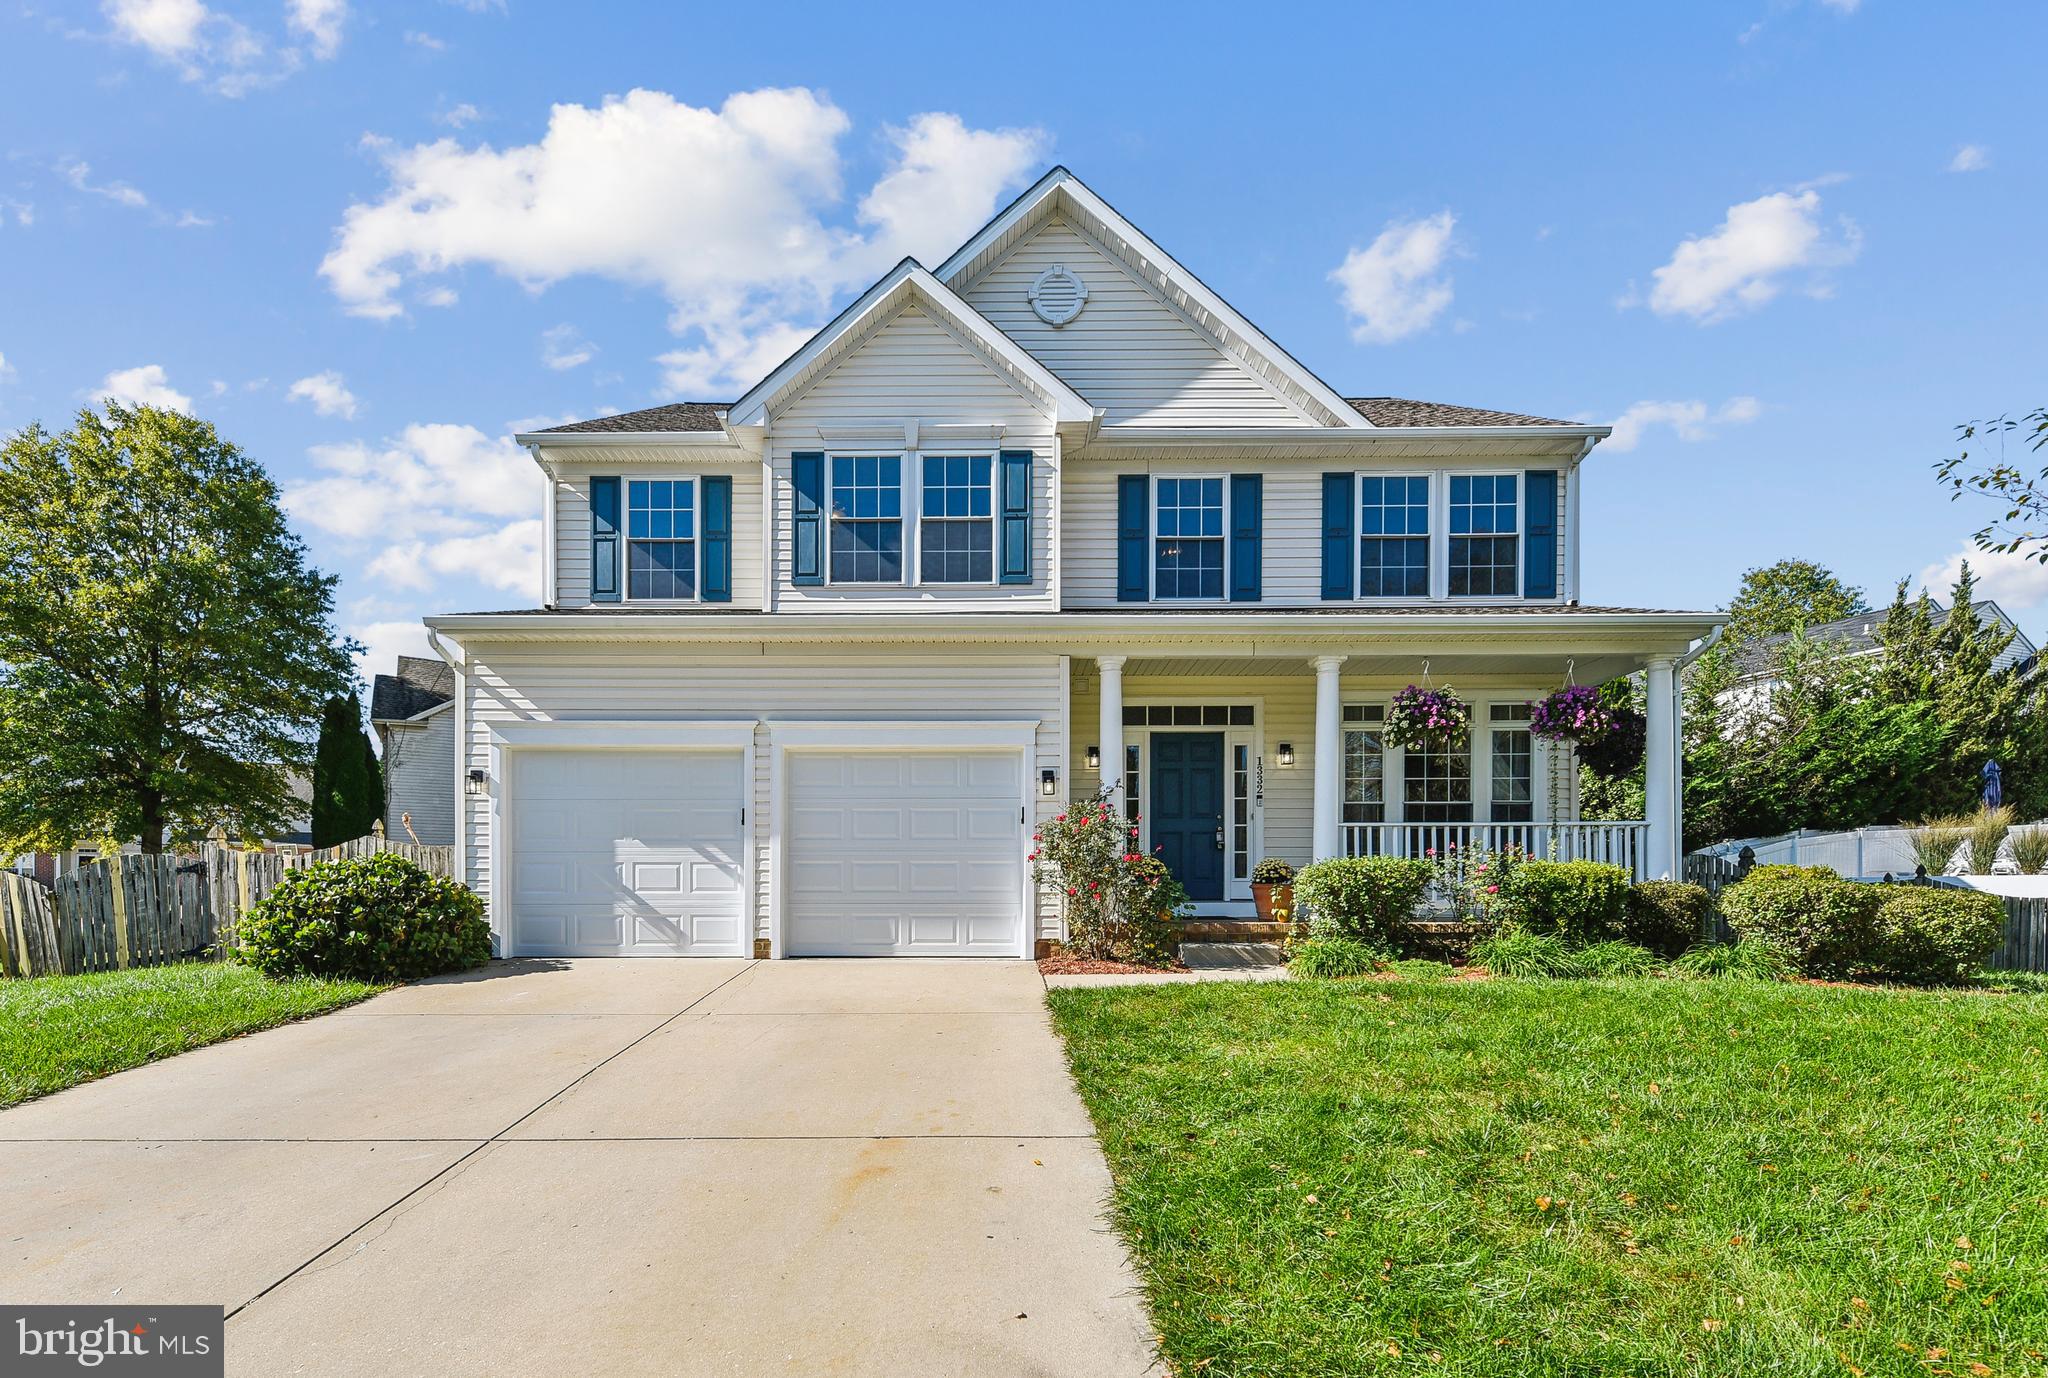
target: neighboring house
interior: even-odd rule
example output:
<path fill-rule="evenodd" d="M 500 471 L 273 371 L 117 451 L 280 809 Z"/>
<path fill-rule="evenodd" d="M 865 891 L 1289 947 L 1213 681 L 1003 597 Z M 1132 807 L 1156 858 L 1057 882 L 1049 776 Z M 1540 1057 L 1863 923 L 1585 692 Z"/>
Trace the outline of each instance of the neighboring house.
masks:
<path fill-rule="evenodd" d="M 1721 616 L 1580 604 L 1582 463 L 1607 427 L 1334 391 L 1064 169 L 1055 169 L 934 269 L 906 259 L 735 403 L 679 403 L 520 435 L 546 475 L 543 607 L 427 619 L 433 642 L 455 664 L 462 872 L 486 897 L 500 951 L 517 954 L 1026 955 L 1059 932 L 1060 905 L 1030 880 L 1031 823 L 1111 788 L 1140 848 L 1165 858 L 1204 914 L 1250 917 L 1250 868 L 1268 853 L 1292 860 L 1497 843 L 1615 858 L 1652 877 L 1677 870 L 1676 669 Z M 1562 684 L 1648 671 L 1648 819 L 1634 824 L 1574 824 L 1572 779 L 1529 734 L 1525 702 Z M 1402 752 L 1381 730 L 1391 694 L 1426 679 L 1473 703 L 1475 738 L 1450 751 Z"/>
<path fill-rule="evenodd" d="M 427 845 L 450 845 L 455 839 L 455 675 L 450 665 L 437 658 L 399 656 L 395 674 L 374 676 L 370 715 L 381 749 L 385 798 L 384 819 L 386 836 L 399 843 L 416 840 Z"/>

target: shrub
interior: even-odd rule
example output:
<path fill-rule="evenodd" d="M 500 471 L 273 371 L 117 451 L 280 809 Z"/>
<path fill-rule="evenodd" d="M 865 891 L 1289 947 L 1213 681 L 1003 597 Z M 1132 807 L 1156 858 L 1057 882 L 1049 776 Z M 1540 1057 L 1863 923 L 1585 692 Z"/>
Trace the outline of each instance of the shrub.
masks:
<path fill-rule="evenodd" d="M 1495 933 L 1475 944 L 1472 952 L 1473 960 L 1497 976 L 1515 978 L 1578 978 L 1590 974 L 1579 953 L 1558 935 L 1533 931 L 1515 924 L 1504 924 Z"/>
<path fill-rule="evenodd" d="M 1161 965 L 1169 962 L 1174 948 L 1173 918 L 1186 902 L 1185 892 L 1162 863 L 1135 851 L 1137 830 L 1114 811 L 1106 788 L 1090 800 L 1077 802 L 1033 832 L 1033 878 L 1064 896 L 1068 948 L 1084 958 Z"/>
<path fill-rule="evenodd" d="M 2020 873 L 2030 875 L 2048 872 L 2048 827 L 2036 826 L 2015 830 L 2011 835 L 2011 853 Z"/>
<path fill-rule="evenodd" d="M 292 872 L 242 920 L 238 957 L 271 977 L 318 976 L 381 982 L 412 979 L 483 965 L 490 957 L 490 935 L 481 900 L 462 883 L 432 875 L 394 853 L 380 853 L 366 857 L 333 861 Z"/>
<path fill-rule="evenodd" d="M 1294 945 L 1289 954 L 1289 969 L 1295 976 L 1314 979 L 1328 979 L 1358 976 L 1378 971 L 1387 958 L 1384 953 L 1357 939 L 1334 935 L 1308 938 Z"/>
<path fill-rule="evenodd" d="M 1629 873 L 1622 867 L 1589 861 L 1559 862 L 1529 860 L 1508 872 L 1495 913 L 1502 920 L 1539 933 L 1557 934 L 1578 944 L 1597 942 L 1622 934 L 1629 883 Z"/>
<path fill-rule="evenodd" d="M 1685 882 L 1661 880 L 1637 883 L 1629 888 L 1624 913 L 1623 936 L 1630 942 L 1667 958 L 1674 958 L 1705 936 L 1713 899 L 1703 887 Z"/>
<path fill-rule="evenodd" d="M 1992 873 L 1999 852 L 2012 825 L 2013 813 L 2010 807 L 2001 806 L 1996 808 L 1982 808 L 1969 819 L 1970 870 L 1973 874 L 1987 875 Z"/>
<path fill-rule="evenodd" d="M 2007 914 L 2002 900 L 1996 895 L 1966 889 L 1912 885 L 1883 887 L 1883 899 L 1876 916 L 1877 945 L 1871 974 L 1913 983 L 1942 983 L 1967 979 L 1975 975 L 2003 935 Z"/>
<path fill-rule="evenodd" d="M 1251 883 L 1280 886 L 1292 884 L 1296 874 L 1296 868 L 1284 859 L 1276 857 L 1267 857 L 1258 862 L 1251 872 Z"/>
<path fill-rule="evenodd" d="M 1579 949 L 1576 955 L 1580 964 L 1590 976 L 1607 978 L 1647 976 L 1661 972 L 1662 964 L 1656 955 L 1641 946 L 1622 940 L 1609 940 Z"/>
<path fill-rule="evenodd" d="M 1869 963 L 1876 950 L 1875 914 L 1884 897 L 1882 887 L 1845 880 L 1828 867 L 1762 866 L 1722 892 L 1720 901 L 1723 914 L 1741 937 L 1763 939 L 1784 948 L 1805 974 L 1827 977 L 1846 977 Z"/>
<path fill-rule="evenodd" d="M 1797 974 L 1797 963 L 1783 948 L 1762 939 L 1746 938 L 1734 943 L 1707 943 L 1692 947 L 1671 964 L 1670 971 L 1675 976 L 1697 979 L 1725 978 L 1763 980 L 1783 980 Z"/>
<path fill-rule="evenodd" d="M 1320 861 L 1302 869 L 1294 879 L 1295 902 L 1311 911 L 1310 927 L 1312 935 L 1355 937 L 1377 950 L 1392 951 L 1400 928 L 1412 917 L 1431 878 L 1430 866 L 1422 860 L 1388 857 L 1349 857 Z"/>
<path fill-rule="evenodd" d="M 1969 836 L 1969 819 L 1951 816 L 1929 819 L 1908 831 L 1908 841 L 1918 866 L 1922 867 L 1928 875 L 1938 876 L 1946 873 Z"/>

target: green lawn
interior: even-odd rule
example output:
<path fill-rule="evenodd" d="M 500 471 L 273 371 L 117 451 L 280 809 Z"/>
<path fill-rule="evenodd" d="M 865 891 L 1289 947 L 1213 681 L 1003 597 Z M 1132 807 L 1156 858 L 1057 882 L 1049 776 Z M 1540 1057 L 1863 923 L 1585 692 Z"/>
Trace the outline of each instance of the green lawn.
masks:
<path fill-rule="evenodd" d="M 350 981 L 301 979 L 276 982 L 244 966 L 226 963 L 195 963 L 118 972 L 0 981 L 0 1108 L 75 1084 L 234 1036 L 335 1009 L 375 994 L 381 987 Z"/>
<path fill-rule="evenodd" d="M 1902 993 L 1811 986 L 1648 980 L 1604 982 L 1300 982 L 1054 990 L 1050 1003 L 1116 1178 L 1115 1214 L 1143 1273 L 1166 1357 L 1179 1375 L 1534 1374 L 2040 1374 L 2048 1371 L 2048 997 L 2028 994 Z"/>

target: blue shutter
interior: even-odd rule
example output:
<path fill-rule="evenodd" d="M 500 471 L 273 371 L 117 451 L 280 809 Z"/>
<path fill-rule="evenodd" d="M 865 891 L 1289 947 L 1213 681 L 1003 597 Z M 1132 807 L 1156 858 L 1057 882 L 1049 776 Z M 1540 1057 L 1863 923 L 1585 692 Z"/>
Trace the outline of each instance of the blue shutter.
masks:
<path fill-rule="evenodd" d="M 591 599 L 596 602 L 617 602 L 621 600 L 620 551 L 621 481 L 617 476 L 593 477 L 589 480 L 589 498 L 592 537 L 591 556 Z"/>
<path fill-rule="evenodd" d="M 700 597 L 704 602 L 730 602 L 732 595 L 731 569 L 732 481 L 729 476 L 712 476 L 701 479 L 702 503 L 702 532 Z"/>
<path fill-rule="evenodd" d="M 1557 531 L 1559 474 L 1555 471 L 1544 470 L 1526 472 L 1524 490 L 1525 507 L 1524 540 L 1525 562 L 1523 597 L 1533 599 L 1546 599 L 1557 597 Z"/>
<path fill-rule="evenodd" d="M 1032 451 L 1003 451 L 1000 455 L 1000 541 L 999 582 L 1006 585 L 1029 584 L 1033 579 L 1030 535 Z"/>
<path fill-rule="evenodd" d="M 1230 572 L 1230 600 L 1234 602 L 1259 602 L 1262 594 L 1262 480 L 1259 474 L 1235 474 L 1230 479 L 1231 532 L 1229 556 Z"/>
<path fill-rule="evenodd" d="M 1352 473 L 1326 473 L 1323 477 L 1323 517 L 1322 596 L 1324 600 L 1349 600 L 1353 599 L 1358 558 L 1354 538 L 1355 481 Z"/>
<path fill-rule="evenodd" d="M 1126 602 L 1146 602 L 1149 596 L 1147 553 L 1149 542 L 1149 521 L 1148 476 L 1143 474 L 1125 474 L 1118 477 L 1118 600 Z"/>
<path fill-rule="evenodd" d="M 799 586 L 815 586 L 824 584 L 823 561 L 823 523 L 824 457 L 821 452 L 805 452 L 792 455 L 793 516 L 792 535 L 791 584 Z"/>

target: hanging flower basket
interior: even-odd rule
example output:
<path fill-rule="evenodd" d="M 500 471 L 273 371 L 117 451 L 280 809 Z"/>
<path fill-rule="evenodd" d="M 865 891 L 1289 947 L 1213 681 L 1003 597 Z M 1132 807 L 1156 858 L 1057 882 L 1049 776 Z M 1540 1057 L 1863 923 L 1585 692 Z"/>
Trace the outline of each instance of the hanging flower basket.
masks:
<path fill-rule="evenodd" d="M 1612 703 L 1597 686 L 1571 685 L 1530 704 L 1531 735 L 1541 740 L 1575 743 L 1579 761 L 1603 778 L 1616 779 L 1629 775 L 1642 760 L 1647 728 L 1643 715 L 1631 706 Z"/>
<path fill-rule="evenodd" d="M 1578 745 L 1578 756 L 1581 763 L 1604 779 L 1615 780 L 1629 776 L 1643 761 L 1646 742 L 1646 719 L 1642 713 L 1630 706 L 1610 709 L 1612 717 L 1610 726 L 1597 736 L 1581 739 Z"/>
<path fill-rule="evenodd" d="M 1410 684 L 1392 697 L 1385 724 L 1386 737 L 1405 750 L 1430 750 L 1462 743 L 1469 729 L 1471 718 L 1470 706 L 1448 689 L 1427 689 Z"/>

